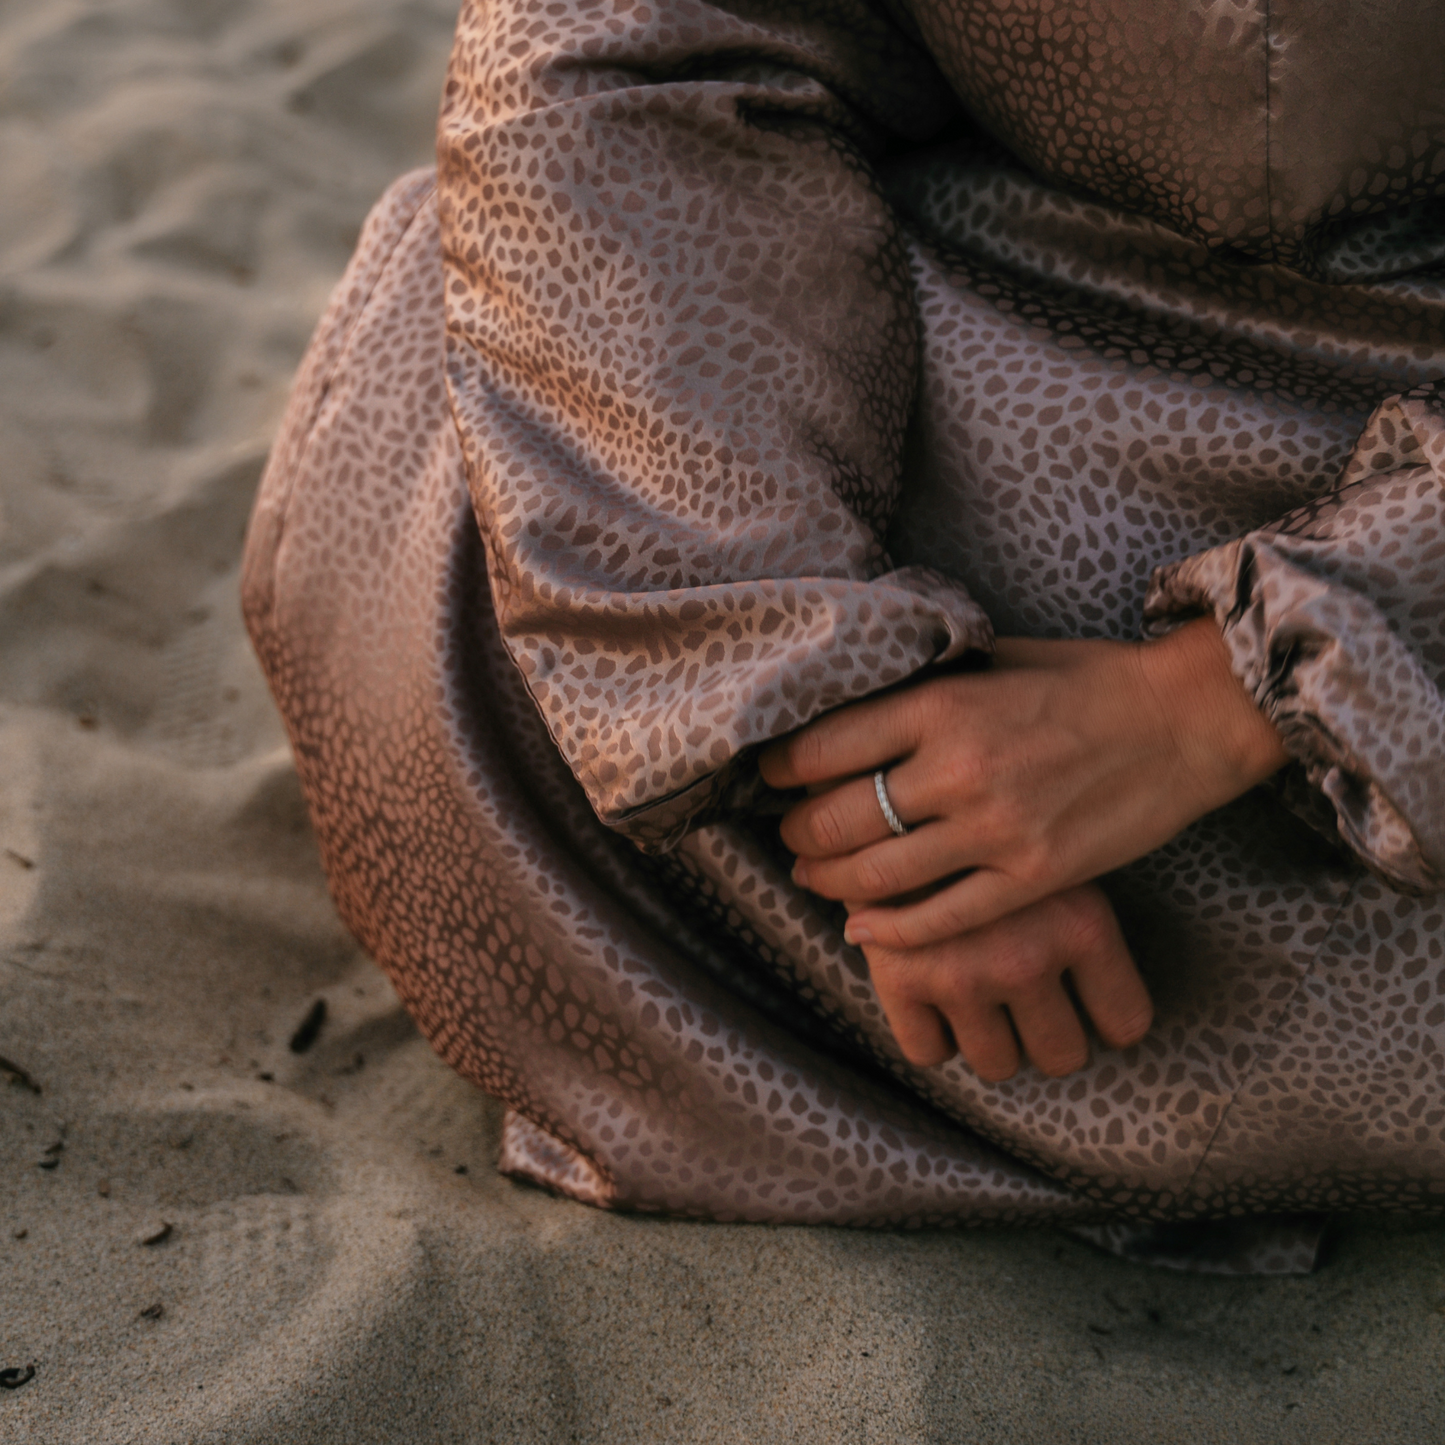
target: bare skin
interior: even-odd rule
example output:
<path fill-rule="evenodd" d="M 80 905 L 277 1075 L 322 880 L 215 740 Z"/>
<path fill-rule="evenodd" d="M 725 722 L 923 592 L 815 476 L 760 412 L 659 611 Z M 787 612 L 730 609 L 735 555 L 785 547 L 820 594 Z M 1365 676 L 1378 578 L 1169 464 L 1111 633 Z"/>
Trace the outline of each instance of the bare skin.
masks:
<path fill-rule="evenodd" d="M 1288 760 L 1277 734 L 1235 677 L 1215 624 L 1203 618 L 1149 644 L 1001 639 L 989 671 L 929 680 L 909 690 L 842 708 L 764 751 L 762 775 L 773 787 L 813 790 L 783 818 L 782 839 L 797 855 L 796 882 L 849 908 L 848 938 L 864 948 L 890 1022 L 905 1054 L 917 1063 L 937 1063 L 958 1047 L 981 1076 L 1005 1078 L 1018 1066 L 1017 1044 L 1047 1074 L 1069 1073 L 1088 1059 L 1082 1024 L 1063 984 L 1066 972 L 1102 1040 L 1116 1047 L 1135 1042 L 1149 1028 L 1148 996 L 1103 895 L 1088 882 L 1162 845 L 1187 825 L 1258 784 Z M 881 815 L 871 780 L 884 767 L 890 798 L 911 833 L 895 838 Z"/>
<path fill-rule="evenodd" d="M 992 923 L 938 943 L 901 950 L 865 945 L 874 983 L 898 1043 L 911 1062 L 930 1067 L 961 1051 L 975 1073 L 987 1081 L 1002 1081 L 1018 1071 L 1022 1051 L 1046 1074 L 1061 1076 L 1083 1067 L 1089 1060 L 1089 1044 L 1080 1015 L 1063 983 L 1066 973 L 1079 1002 L 1107 1047 L 1122 1048 L 1141 1040 L 1152 1022 L 1152 1004 L 1105 895 L 1094 885 L 1082 885 L 1053 895 Z"/>

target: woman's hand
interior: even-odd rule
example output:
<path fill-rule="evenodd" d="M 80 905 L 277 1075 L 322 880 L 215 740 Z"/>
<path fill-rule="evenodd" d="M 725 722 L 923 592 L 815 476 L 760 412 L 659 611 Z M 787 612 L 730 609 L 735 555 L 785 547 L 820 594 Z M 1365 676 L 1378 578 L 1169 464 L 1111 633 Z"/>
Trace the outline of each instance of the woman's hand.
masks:
<path fill-rule="evenodd" d="M 1197 818 L 1248 790 L 1288 760 L 1277 734 L 1234 676 L 1215 624 L 1202 618 L 1153 643 L 1000 639 L 993 666 L 985 672 L 934 679 L 902 692 L 842 708 L 768 748 L 760 759 L 763 778 L 777 788 L 811 787 L 817 793 L 784 815 L 782 841 L 797 854 L 795 881 L 821 896 L 850 902 L 849 941 L 907 950 L 969 933 L 1039 900 L 1101 875 L 1163 844 Z M 882 815 L 870 774 L 883 767 L 893 806 L 911 833 L 895 838 Z M 880 906 L 926 887 L 933 890 L 920 900 Z"/>
<path fill-rule="evenodd" d="M 865 947 L 872 977 L 895 1037 L 908 1060 L 921 1066 L 936 1065 L 960 1051 L 975 1074 L 992 1083 L 1011 1077 L 1020 1065 L 1020 1047 L 1042 1073 L 1060 1077 L 1086 1065 L 1090 1053 L 1079 1014 L 1062 981 L 1067 971 L 1077 1000 L 1108 1047 L 1123 1048 L 1143 1038 L 1152 1020 L 1151 1000 L 1126 946 L 1108 900 L 1096 886 L 1086 885 L 1052 896 L 968 934 L 919 948 L 899 951 L 871 945 Z"/>

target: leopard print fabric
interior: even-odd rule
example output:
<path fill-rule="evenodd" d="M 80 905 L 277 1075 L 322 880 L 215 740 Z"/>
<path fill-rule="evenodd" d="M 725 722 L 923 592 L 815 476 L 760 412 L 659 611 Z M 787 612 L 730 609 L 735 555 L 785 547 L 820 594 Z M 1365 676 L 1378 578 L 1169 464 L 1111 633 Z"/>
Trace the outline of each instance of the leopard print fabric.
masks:
<path fill-rule="evenodd" d="M 1445 644 L 1439 636 L 1437 594 L 1445 561 L 1445 418 L 1424 398 L 1398 398 L 1373 415 L 1335 491 L 1227 545 L 1160 569 L 1145 605 L 1146 622 L 1164 621 L 1191 605 L 1214 615 L 1229 646 L 1235 670 L 1301 763 L 1305 783 L 1334 805 L 1334 826 L 1363 862 L 1396 890 L 1432 893 L 1445 883 Z"/>
<path fill-rule="evenodd" d="M 1132 1222 L 1445 1204 L 1445 910 L 1441 903 L 1441 432 L 1429 384 L 1445 373 L 1445 290 L 1377 225 L 1435 194 L 1369 182 L 1373 279 L 1342 282 L 1304 254 L 1324 234 L 1311 209 L 1266 210 L 1283 264 L 1240 265 L 1149 176 L 1214 175 L 1191 152 L 1144 164 L 1174 131 L 1135 126 L 1136 190 L 1117 191 L 1118 165 L 1066 171 L 1009 126 L 1056 124 L 977 78 L 955 22 L 982 6 L 888 11 L 859 3 L 570 5 L 494 0 L 464 8 L 444 105 L 437 175 L 405 178 L 379 206 L 308 356 L 257 504 L 244 573 L 247 617 L 289 729 L 337 903 L 444 1058 L 512 1106 L 503 1166 L 592 1203 L 711 1217 L 875 1223 L 1024 1220 L 1070 1223 L 1123 1250 Z M 751 763 L 758 744 L 827 709 L 1012 634 L 1131 638 L 1200 611 L 1218 617 L 1239 671 L 1298 759 L 1278 788 L 1256 790 L 1104 881 L 1157 1002 L 1151 1035 L 1061 1081 L 1032 1072 L 986 1086 L 957 1061 L 922 1071 L 902 1060 L 838 911 L 793 887 Z M 1352 153 L 1324 136 L 1309 173 L 1352 185 Z M 1441 152 L 1399 88 L 1408 157 Z M 1103 21 L 1086 48 L 1097 80 L 1118 38 Z M 1000 30 L 993 41 L 1022 65 L 1035 44 Z M 1300 1258 L 1276 1240 L 1252 1259 Z"/>
<path fill-rule="evenodd" d="M 1191 0 L 1164 6 L 1149 0 L 1047 0 L 1004 6 L 993 0 L 917 0 L 907 7 L 933 55 L 976 117 L 1037 173 L 1104 198 L 1244 260 L 1274 262 L 1325 280 L 1356 280 L 1445 259 L 1445 238 L 1435 226 L 1445 182 L 1445 85 L 1437 60 L 1445 50 L 1445 12 L 1431 0 L 1367 6 L 1332 0 Z"/>
<path fill-rule="evenodd" d="M 518 1111 L 506 1128 L 506 1166 L 589 1202 L 710 1217 L 880 1223 L 946 1221 L 968 1197 L 979 1220 L 1096 1219 L 1102 1211 L 930 1112 L 819 1027 L 786 1026 L 800 1006 L 739 937 L 730 943 L 633 843 L 601 824 L 551 739 L 501 638 L 446 385 L 440 237 L 431 175 L 402 179 L 375 210 L 303 366 L 251 523 L 242 582 L 247 619 L 285 719 L 338 909 L 446 1060 Z"/>

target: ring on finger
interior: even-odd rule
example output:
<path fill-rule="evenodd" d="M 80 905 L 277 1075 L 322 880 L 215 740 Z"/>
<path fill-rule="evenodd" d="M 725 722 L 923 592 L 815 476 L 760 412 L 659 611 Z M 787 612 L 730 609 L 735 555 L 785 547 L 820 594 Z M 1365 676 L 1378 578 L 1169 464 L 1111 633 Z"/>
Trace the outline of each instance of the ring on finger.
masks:
<path fill-rule="evenodd" d="M 897 836 L 902 837 L 909 833 L 910 829 L 900 818 L 893 805 L 886 785 L 885 770 L 879 769 L 873 776 L 875 792 L 883 816 L 891 831 Z"/>

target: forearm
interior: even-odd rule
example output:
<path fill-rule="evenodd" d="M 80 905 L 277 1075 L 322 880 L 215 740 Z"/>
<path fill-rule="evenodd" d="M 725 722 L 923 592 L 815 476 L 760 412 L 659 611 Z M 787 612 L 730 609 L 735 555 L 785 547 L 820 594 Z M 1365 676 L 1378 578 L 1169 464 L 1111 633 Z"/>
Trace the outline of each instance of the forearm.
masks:
<path fill-rule="evenodd" d="M 1196 816 L 1203 816 L 1260 784 L 1290 760 L 1277 730 L 1253 700 L 1232 669 L 1230 654 L 1213 619 L 1198 618 L 1159 638 L 1139 645 L 1128 654 L 1129 664 L 1137 675 L 1133 685 L 1120 689 L 1123 706 L 1146 705 L 1152 716 L 1151 726 L 1174 743 L 1180 769 L 1175 784 L 1192 796 Z"/>
<path fill-rule="evenodd" d="M 905 949 L 971 932 L 1029 904 L 1102 875 L 1164 844 L 1191 822 L 1257 784 L 1284 760 L 1277 738 L 1226 664 L 1215 625 L 1204 619 L 1157 643 L 1000 639 L 992 667 L 981 673 L 935 679 L 901 693 L 842 709 L 764 755 L 764 775 L 775 787 L 833 785 L 789 810 L 782 838 L 798 855 L 794 879 L 819 894 L 856 904 L 847 929 L 851 941 Z M 896 838 L 880 809 L 870 771 L 883 769 L 892 806 L 910 831 Z M 933 891 L 921 900 L 896 901 L 921 889 Z"/>
<path fill-rule="evenodd" d="M 1445 422 L 1438 400 L 1399 398 L 1385 404 L 1364 432 L 1338 488 L 1271 526 L 1159 570 L 1146 603 L 1148 625 L 1163 630 L 1190 613 L 1209 612 L 1223 635 L 1232 670 L 1298 765 L 1283 779 L 1282 796 L 1347 844 L 1394 889 L 1435 892 L 1445 880 L 1445 575 L 1442 563 L 1441 499 L 1445 494 Z"/>

